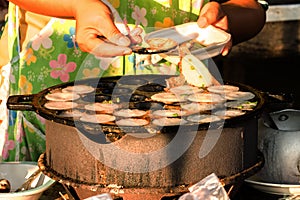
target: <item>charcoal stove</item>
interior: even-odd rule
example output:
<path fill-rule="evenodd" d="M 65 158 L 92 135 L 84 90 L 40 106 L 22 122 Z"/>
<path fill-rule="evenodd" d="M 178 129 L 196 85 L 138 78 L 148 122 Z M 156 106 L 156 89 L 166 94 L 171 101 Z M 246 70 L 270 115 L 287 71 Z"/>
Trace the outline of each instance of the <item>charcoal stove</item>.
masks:
<path fill-rule="evenodd" d="M 228 190 L 228 194 L 234 195 L 234 191 L 243 180 L 258 171 L 263 165 L 263 160 L 257 149 L 257 120 L 260 116 L 265 103 L 264 95 L 260 92 L 249 86 L 236 83 L 229 83 L 239 86 L 242 90 L 250 91 L 254 94 L 257 105 L 254 109 L 241 116 L 231 118 L 221 122 L 211 123 L 189 123 L 182 125 L 159 127 L 119 127 L 114 124 L 93 124 L 81 122 L 72 117 L 62 117 L 60 111 L 49 110 L 43 106 L 47 101 L 44 96 L 50 92 L 76 84 L 85 84 L 97 87 L 93 101 L 101 101 L 110 95 L 109 88 L 113 92 L 118 84 L 122 86 L 122 95 L 118 97 L 118 101 L 124 97 L 129 98 L 129 106 L 149 105 L 149 95 L 159 92 L 165 87 L 165 79 L 170 76 L 152 75 L 141 75 L 137 76 L 111 77 L 97 79 L 90 79 L 54 86 L 34 95 L 12 96 L 8 101 L 8 107 L 12 109 L 33 110 L 46 119 L 46 152 L 41 157 L 39 161 L 40 166 L 46 174 L 71 188 L 78 198 L 83 199 L 100 193 L 109 192 L 116 198 L 122 198 L 126 200 L 142 199 L 146 200 L 175 199 L 188 191 L 188 187 L 212 173 L 216 174 Z M 124 92 L 124 87 L 133 93 Z M 150 107 L 156 102 L 150 102 Z"/>

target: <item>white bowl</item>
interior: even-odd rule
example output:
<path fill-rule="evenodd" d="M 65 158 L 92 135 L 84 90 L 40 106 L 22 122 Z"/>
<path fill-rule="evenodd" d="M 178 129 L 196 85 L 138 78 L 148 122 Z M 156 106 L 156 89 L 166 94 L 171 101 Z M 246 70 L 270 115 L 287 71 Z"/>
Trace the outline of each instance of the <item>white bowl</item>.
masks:
<path fill-rule="evenodd" d="M 262 192 L 278 195 L 289 195 L 296 196 L 300 195 L 300 184 L 286 184 L 270 183 L 262 181 L 258 175 L 257 174 L 245 180 L 246 183 L 250 186 Z"/>
<path fill-rule="evenodd" d="M 11 190 L 12 192 L 8 193 L 0 193 L 0 200 L 37 200 L 42 194 L 42 193 L 55 183 L 55 181 L 47 176 L 43 174 L 39 175 L 45 180 L 41 184 L 37 185 L 37 184 L 39 177 L 36 178 L 31 185 L 33 188 L 25 191 L 19 192 L 13 192 L 23 184 L 26 180 L 34 171 L 38 169 L 38 166 L 36 162 L 2 162 L 4 163 L 0 163 L 0 179 L 4 178 L 5 179 L 9 181 L 11 185 Z"/>
<path fill-rule="evenodd" d="M 145 41 L 151 38 L 169 38 L 175 41 L 180 44 L 192 39 L 196 40 L 199 43 L 205 46 L 201 47 L 190 49 L 191 53 L 199 59 L 201 60 L 210 58 L 219 55 L 222 51 L 225 46 L 231 39 L 231 35 L 228 33 L 211 25 L 210 25 L 205 28 L 200 28 L 195 21 L 186 23 L 171 27 L 170 28 L 166 28 L 151 32 L 145 35 L 144 39 Z M 173 55 L 179 55 L 178 51 L 172 51 L 167 54 Z"/>

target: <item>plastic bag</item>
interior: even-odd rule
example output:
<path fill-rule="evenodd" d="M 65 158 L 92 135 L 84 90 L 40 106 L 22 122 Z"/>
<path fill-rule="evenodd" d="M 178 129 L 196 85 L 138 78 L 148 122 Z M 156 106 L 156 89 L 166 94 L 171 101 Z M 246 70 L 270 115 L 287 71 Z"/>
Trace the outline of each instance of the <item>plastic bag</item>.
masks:
<path fill-rule="evenodd" d="M 178 199 L 181 200 L 230 200 L 229 196 L 216 175 L 213 172 L 212 174 L 208 176 L 189 188 L 190 192 L 183 195 Z"/>
<path fill-rule="evenodd" d="M 95 196 L 89 197 L 83 200 L 113 200 L 113 199 L 109 193 L 102 193 L 104 194 L 100 194 Z"/>

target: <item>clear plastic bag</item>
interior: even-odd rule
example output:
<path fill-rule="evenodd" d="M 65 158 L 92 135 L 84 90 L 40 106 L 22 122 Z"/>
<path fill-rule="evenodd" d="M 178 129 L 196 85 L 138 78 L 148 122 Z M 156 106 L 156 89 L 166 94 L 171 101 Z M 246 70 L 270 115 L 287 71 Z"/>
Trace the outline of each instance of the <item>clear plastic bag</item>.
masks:
<path fill-rule="evenodd" d="M 189 188 L 190 192 L 183 195 L 178 199 L 181 200 L 230 200 L 229 196 L 216 175 L 213 172 L 212 174 L 206 177 L 194 185 Z"/>
<path fill-rule="evenodd" d="M 84 199 L 85 200 L 113 200 L 113 199 L 109 193 L 105 193 L 101 194 L 94 196 Z"/>

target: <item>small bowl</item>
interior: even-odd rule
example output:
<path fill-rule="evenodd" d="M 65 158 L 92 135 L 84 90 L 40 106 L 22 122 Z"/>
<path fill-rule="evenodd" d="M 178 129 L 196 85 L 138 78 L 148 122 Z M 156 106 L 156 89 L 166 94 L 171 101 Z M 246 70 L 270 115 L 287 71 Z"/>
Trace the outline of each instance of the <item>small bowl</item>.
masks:
<path fill-rule="evenodd" d="M 14 191 L 22 185 L 26 180 L 34 171 L 38 169 L 38 166 L 36 162 L 2 162 L 4 163 L 0 163 L 0 177 L 1 179 L 5 179 L 9 181 L 11 186 L 11 192 L 9 193 L 0 193 L 0 200 L 35 200 L 39 199 L 43 192 L 46 190 L 55 183 L 55 180 L 54 180 L 43 174 L 39 176 L 44 176 L 44 180 L 41 185 L 36 185 L 38 181 L 39 177 L 36 178 L 31 185 L 33 188 L 25 191 L 17 192 L 12 192 Z"/>
<path fill-rule="evenodd" d="M 189 22 L 168 28 L 166 28 L 151 32 L 146 35 L 144 39 L 145 41 L 152 38 L 169 38 L 175 41 L 179 44 L 183 43 L 190 40 L 194 40 L 201 44 L 197 47 L 190 49 L 190 52 L 200 60 L 207 59 L 219 55 L 222 51 L 225 46 L 231 39 L 231 35 L 228 33 L 211 25 L 210 25 L 205 28 L 200 28 L 196 22 Z M 179 55 L 179 53 L 176 49 L 175 51 L 171 51 L 166 54 L 173 55 Z"/>

